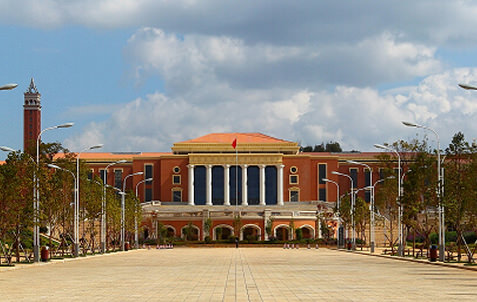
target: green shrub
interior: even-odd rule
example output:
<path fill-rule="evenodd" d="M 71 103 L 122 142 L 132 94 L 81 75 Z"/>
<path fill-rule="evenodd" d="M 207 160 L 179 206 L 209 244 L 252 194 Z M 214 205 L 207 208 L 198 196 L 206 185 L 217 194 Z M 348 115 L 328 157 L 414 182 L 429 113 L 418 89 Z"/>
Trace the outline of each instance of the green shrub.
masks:
<path fill-rule="evenodd" d="M 477 236 L 475 232 L 469 231 L 471 232 L 464 232 L 463 234 L 465 239 L 467 243 L 468 244 L 472 244 L 476 242 L 477 240 Z"/>
<path fill-rule="evenodd" d="M 300 229 L 296 229 L 295 234 L 296 232 L 296 240 L 298 240 L 299 241 L 303 239 L 303 234 L 302 229 L 298 228 Z"/>

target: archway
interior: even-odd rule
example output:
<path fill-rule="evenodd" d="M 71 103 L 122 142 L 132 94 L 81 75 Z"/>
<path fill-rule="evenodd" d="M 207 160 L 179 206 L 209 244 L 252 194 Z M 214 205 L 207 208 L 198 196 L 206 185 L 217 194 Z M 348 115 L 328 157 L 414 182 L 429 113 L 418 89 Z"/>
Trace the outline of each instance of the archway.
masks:
<path fill-rule="evenodd" d="M 181 231 L 182 237 L 183 238 L 186 240 L 192 241 L 196 241 L 199 240 L 199 231 L 200 231 L 198 227 L 194 225 L 191 225 L 189 228 L 189 225 L 187 225 L 183 227 Z"/>
<path fill-rule="evenodd" d="M 285 241 L 289 240 L 289 229 L 288 225 L 280 225 L 275 228 L 275 237 L 276 239 L 281 241 Z"/>
<path fill-rule="evenodd" d="M 223 224 L 216 226 L 213 230 L 213 236 L 214 240 L 226 240 L 230 238 L 230 237 L 234 235 L 234 231 L 232 226 Z"/>
<path fill-rule="evenodd" d="M 176 235 L 176 231 L 174 227 L 169 225 L 165 225 L 164 227 L 166 228 L 166 237 L 169 238 L 174 238 Z"/>
<path fill-rule="evenodd" d="M 242 227 L 240 237 L 241 240 L 256 241 L 257 241 L 261 240 L 261 231 L 260 227 L 254 224 L 247 224 Z"/>
<path fill-rule="evenodd" d="M 302 234 L 302 238 L 305 239 L 313 239 L 314 237 L 315 231 L 313 227 L 309 225 L 304 225 L 299 228 L 300 229 L 301 229 Z"/>

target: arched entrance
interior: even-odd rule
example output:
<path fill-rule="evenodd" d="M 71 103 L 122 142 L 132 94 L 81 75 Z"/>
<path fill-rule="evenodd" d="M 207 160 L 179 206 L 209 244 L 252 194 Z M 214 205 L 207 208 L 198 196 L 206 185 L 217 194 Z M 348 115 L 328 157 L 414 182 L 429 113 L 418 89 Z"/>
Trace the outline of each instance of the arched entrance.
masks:
<path fill-rule="evenodd" d="M 189 241 L 195 241 L 199 240 L 199 229 L 197 226 L 193 225 L 187 225 L 183 227 L 181 232 L 182 234 L 182 238 Z"/>
<path fill-rule="evenodd" d="M 176 231 L 174 227 L 170 226 L 165 226 L 166 228 L 166 237 L 169 238 L 174 238 L 176 235 Z"/>
<path fill-rule="evenodd" d="M 233 236 L 233 227 L 228 225 L 217 225 L 213 230 L 213 236 L 214 240 L 226 240 Z"/>
<path fill-rule="evenodd" d="M 312 227 L 309 225 L 305 225 L 301 227 L 300 227 L 302 234 L 302 238 L 305 239 L 313 239 L 314 237 L 314 232 L 315 234 L 313 227 Z"/>
<path fill-rule="evenodd" d="M 276 239 L 281 241 L 285 241 L 289 240 L 289 227 L 286 225 L 280 225 L 275 228 L 275 237 Z"/>
<path fill-rule="evenodd" d="M 261 231 L 260 227 L 254 224 L 249 224 L 242 227 L 240 239 L 243 240 L 253 241 L 257 241 L 261 240 Z"/>

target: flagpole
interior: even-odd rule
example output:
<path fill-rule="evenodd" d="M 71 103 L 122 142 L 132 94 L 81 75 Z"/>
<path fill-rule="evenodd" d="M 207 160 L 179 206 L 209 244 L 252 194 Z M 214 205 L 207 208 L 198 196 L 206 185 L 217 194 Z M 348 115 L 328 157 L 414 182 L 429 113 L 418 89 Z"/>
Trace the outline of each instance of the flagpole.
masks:
<path fill-rule="evenodd" d="M 236 147 L 236 145 L 235 144 L 236 158 L 236 165 L 235 169 L 236 171 L 236 179 L 235 177 L 236 185 L 236 211 L 237 212 L 238 203 L 238 151 Z M 236 214 L 238 213 L 235 214 L 238 215 Z"/>

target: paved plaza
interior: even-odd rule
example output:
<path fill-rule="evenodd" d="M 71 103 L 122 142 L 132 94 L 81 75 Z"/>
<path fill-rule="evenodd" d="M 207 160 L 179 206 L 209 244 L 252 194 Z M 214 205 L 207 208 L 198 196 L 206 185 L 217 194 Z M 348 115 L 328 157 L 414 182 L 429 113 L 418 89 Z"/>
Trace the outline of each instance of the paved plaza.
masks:
<path fill-rule="evenodd" d="M 477 271 L 472 271 L 384 258 L 326 249 L 302 249 L 286 250 L 279 248 L 177 248 L 166 250 L 141 250 L 97 256 L 53 263 L 28 265 L 11 270 L 0 268 L 0 301 L 477 301 Z"/>

